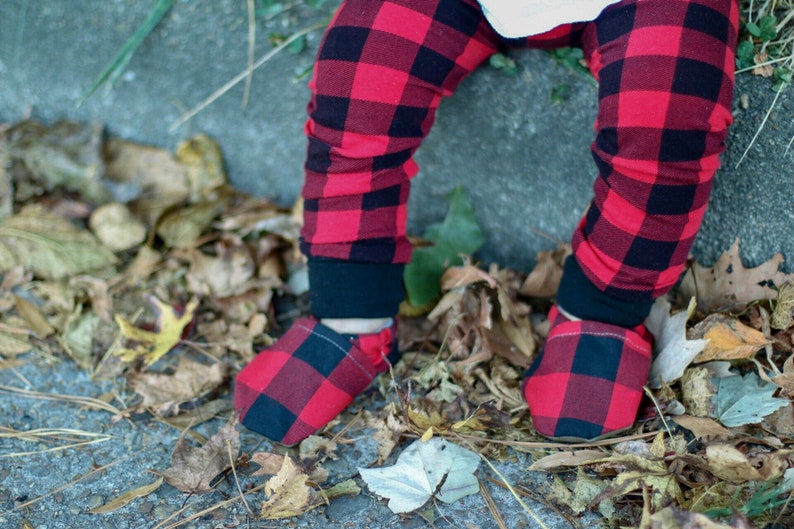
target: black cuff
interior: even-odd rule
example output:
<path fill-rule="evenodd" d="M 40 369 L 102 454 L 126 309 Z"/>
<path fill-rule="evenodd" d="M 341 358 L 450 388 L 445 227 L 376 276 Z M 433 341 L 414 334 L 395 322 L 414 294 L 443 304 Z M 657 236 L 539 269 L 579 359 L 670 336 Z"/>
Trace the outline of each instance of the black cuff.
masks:
<path fill-rule="evenodd" d="M 649 313 L 655 300 L 648 294 L 647 299 L 636 299 L 632 300 L 620 299 L 599 290 L 586 276 L 573 256 L 569 256 L 564 263 L 563 275 L 557 294 L 557 302 L 563 310 L 581 319 L 611 324 L 626 328 L 631 328 L 642 323 Z"/>
<path fill-rule="evenodd" d="M 398 313 L 400 304 L 404 299 L 403 276 L 404 265 L 354 262 L 325 258 L 310 257 L 308 261 L 309 274 L 311 314 L 317 318 L 378 318 L 393 317 Z"/>

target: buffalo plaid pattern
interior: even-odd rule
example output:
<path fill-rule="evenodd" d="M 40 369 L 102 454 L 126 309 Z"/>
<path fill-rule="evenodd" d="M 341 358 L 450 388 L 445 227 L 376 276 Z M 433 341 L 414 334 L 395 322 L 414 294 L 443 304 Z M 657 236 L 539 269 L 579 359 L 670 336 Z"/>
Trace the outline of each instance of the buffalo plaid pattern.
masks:
<path fill-rule="evenodd" d="M 579 441 L 592 440 L 622 431 L 632 426 L 638 410 L 650 367 L 652 337 L 643 325 L 630 329 L 592 321 L 571 321 L 554 306 L 549 315 L 552 325 L 542 353 L 526 373 L 522 389 L 529 406 L 535 429 L 544 436 L 563 441 Z"/>
<path fill-rule="evenodd" d="M 294 445 L 324 427 L 350 404 L 372 381 L 380 373 L 388 370 L 390 363 L 397 362 L 396 324 L 374 334 L 351 336 L 341 335 L 311 318 L 303 318 L 296 321 L 288 331 L 274 344 L 262 352 L 237 375 L 235 389 L 234 404 L 244 426 L 282 444 Z"/>
<path fill-rule="evenodd" d="M 348 0 L 342 4 L 323 39 L 310 85 L 312 93 L 306 130 L 309 144 L 305 168 L 303 250 L 309 256 L 367 263 L 407 263 L 410 259 L 410 245 L 406 237 L 406 206 L 410 179 L 419 171 L 412 156 L 431 127 L 441 97 L 452 94 L 462 79 L 493 53 L 507 46 L 539 47 L 580 46 L 599 85 L 599 106 L 592 149 L 598 172 L 594 201 L 573 236 L 575 258 L 590 281 L 608 295 L 625 300 L 650 299 L 666 292 L 677 281 L 703 216 L 730 119 L 738 6 L 737 0 L 627 0 L 608 7 L 595 21 L 562 26 L 547 33 L 523 39 L 504 39 L 493 31 L 474 0 Z"/>

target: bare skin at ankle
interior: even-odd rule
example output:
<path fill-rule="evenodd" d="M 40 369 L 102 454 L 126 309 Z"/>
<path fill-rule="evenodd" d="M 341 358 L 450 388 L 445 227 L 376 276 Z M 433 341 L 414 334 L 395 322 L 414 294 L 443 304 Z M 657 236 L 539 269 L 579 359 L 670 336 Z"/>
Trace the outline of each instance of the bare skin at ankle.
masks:
<path fill-rule="evenodd" d="M 378 332 L 392 323 L 392 318 L 324 318 L 319 321 L 339 334 L 369 334 Z"/>

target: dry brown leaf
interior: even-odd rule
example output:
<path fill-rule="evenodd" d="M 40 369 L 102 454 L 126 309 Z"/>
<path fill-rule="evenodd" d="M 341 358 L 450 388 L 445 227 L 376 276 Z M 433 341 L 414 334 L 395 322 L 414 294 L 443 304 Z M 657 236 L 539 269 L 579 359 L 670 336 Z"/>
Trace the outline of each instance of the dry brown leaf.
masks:
<path fill-rule="evenodd" d="M 442 290 L 446 291 L 480 282 L 486 282 L 492 289 L 497 286 L 496 281 L 486 272 L 473 265 L 468 264 L 463 266 L 455 267 L 451 267 L 446 270 L 442 276 L 441 281 L 441 286 Z"/>
<path fill-rule="evenodd" d="M 774 65 L 768 64 L 769 56 L 767 52 L 762 52 L 754 55 L 753 61 L 756 66 L 751 70 L 752 74 L 758 76 L 765 78 L 773 77 L 775 70 Z"/>
<path fill-rule="evenodd" d="M 134 211 L 148 226 L 154 226 L 157 220 L 167 208 L 187 200 L 191 194 L 186 168 L 175 160 L 172 154 L 166 150 L 138 144 L 111 137 L 105 144 L 104 151 L 106 163 L 105 175 L 116 187 L 126 190 L 127 196 L 118 199 L 125 202 L 137 199 L 133 206 Z"/>
<path fill-rule="evenodd" d="M 55 330 L 49 323 L 36 305 L 16 295 L 16 308 L 21 317 L 26 321 L 33 333 L 38 337 L 43 339 L 53 334 Z"/>
<path fill-rule="evenodd" d="M 168 483 L 183 492 L 194 493 L 208 492 L 212 490 L 211 484 L 216 476 L 230 467 L 229 448 L 230 445 L 232 457 L 236 459 L 240 448 L 239 433 L 236 428 L 237 419 L 235 415 L 226 424 L 201 447 L 190 446 L 186 440 L 186 429 L 177 441 L 171 459 L 171 467 L 164 471 L 155 473 L 162 476 Z"/>
<path fill-rule="evenodd" d="M 564 244 L 552 251 L 542 251 L 537 254 L 537 263 L 524 282 L 520 289 L 520 293 L 525 296 L 532 297 L 550 297 L 556 294 L 562 275 L 564 260 L 572 251 L 570 244 Z"/>
<path fill-rule="evenodd" d="M 98 507 L 88 510 L 92 514 L 106 514 L 117 510 L 127 505 L 138 498 L 146 496 L 159 489 L 163 482 L 163 478 L 162 477 L 150 484 L 144 485 L 128 491 L 108 502 Z"/>
<path fill-rule="evenodd" d="M 206 196 L 201 202 L 167 210 L 158 220 L 155 231 L 168 247 L 175 248 L 187 248 L 193 246 L 198 239 L 211 224 L 216 217 L 228 207 L 234 193 L 231 189 L 219 188 L 211 195 Z"/>
<path fill-rule="evenodd" d="M 673 417 L 672 420 L 692 432 L 697 439 L 708 438 L 728 438 L 732 436 L 732 432 L 711 418 L 683 414 Z"/>
<path fill-rule="evenodd" d="M 687 299 L 694 296 L 698 301 L 698 308 L 705 313 L 740 310 L 750 302 L 761 299 L 777 299 L 776 288 L 794 279 L 794 274 L 785 274 L 778 269 L 784 261 L 782 254 L 776 254 L 768 261 L 754 268 L 745 268 L 739 255 L 739 240 L 736 239 L 730 249 L 722 254 L 713 267 L 704 267 L 696 262 L 686 273 L 679 288 L 681 295 Z"/>
<path fill-rule="evenodd" d="M 197 249 L 191 250 L 182 254 L 190 263 L 190 271 L 188 277 L 189 286 L 193 292 L 218 297 L 227 297 L 244 292 L 247 287 L 247 283 L 253 278 L 256 272 L 256 265 L 252 253 L 239 238 L 228 235 L 220 238 L 214 245 L 215 255 L 211 256 Z"/>
<path fill-rule="evenodd" d="M 157 416 L 170 416 L 178 412 L 179 405 L 200 397 L 216 388 L 224 381 L 226 372 L 226 365 L 219 362 L 207 365 L 180 356 L 178 365 L 174 374 L 170 375 L 154 373 L 140 373 L 132 375 L 130 379 L 130 387 L 143 398 L 142 406 L 153 409 Z"/>
<path fill-rule="evenodd" d="M 490 401 L 479 405 L 475 411 L 467 418 L 452 425 L 451 427 L 453 431 L 461 433 L 478 432 L 506 432 L 510 423 L 510 414 L 499 409 L 495 405 L 494 401 Z"/>
<path fill-rule="evenodd" d="M 606 453 L 600 450 L 586 449 L 581 450 L 556 452 L 543 457 L 535 461 L 528 469 L 532 471 L 537 470 L 548 470 L 561 467 L 576 467 L 595 463 L 606 457 Z"/>
<path fill-rule="evenodd" d="M 741 360 L 749 358 L 766 345 L 773 342 L 766 339 L 763 333 L 742 323 L 738 319 L 725 314 L 715 313 L 708 316 L 688 332 L 688 339 L 703 339 L 707 340 L 704 350 L 697 355 L 693 361 L 695 363 L 701 363 L 716 360 Z"/>
<path fill-rule="evenodd" d="M 321 498 L 307 484 L 309 476 L 296 465 L 289 456 L 285 456 L 281 468 L 275 476 L 265 483 L 265 493 L 268 497 L 262 504 L 259 518 L 268 519 L 282 519 L 300 515 L 322 504 Z"/>
<path fill-rule="evenodd" d="M 255 476 L 270 476 L 278 474 L 279 470 L 283 467 L 284 463 L 285 455 L 268 452 L 257 452 L 251 455 L 250 461 L 260 466 L 260 468 L 250 475 Z"/>

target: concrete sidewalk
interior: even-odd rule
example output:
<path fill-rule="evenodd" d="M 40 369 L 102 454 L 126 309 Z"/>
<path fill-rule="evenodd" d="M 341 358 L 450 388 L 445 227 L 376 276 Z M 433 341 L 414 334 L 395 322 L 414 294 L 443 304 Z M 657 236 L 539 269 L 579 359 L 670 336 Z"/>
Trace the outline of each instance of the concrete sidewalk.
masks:
<path fill-rule="evenodd" d="M 8 0 L 0 4 L 0 121 L 13 122 L 29 116 L 49 122 L 60 118 L 97 121 L 106 125 L 109 134 L 171 148 L 194 132 L 208 132 L 223 146 L 231 179 L 240 189 L 290 204 L 300 190 L 305 143 L 302 133 L 308 91 L 305 85 L 321 33 L 311 32 L 304 53 L 281 53 L 255 73 L 248 108 L 241 109 L 242 82 L 173 133 L 168 129 L 185 110 L 193 107 L 245 68 L 248 38 L 246 4 L 241 0 L 198 0 L 177 2 L 134 56 L 122 78 L 109 93 L 102 89 L 77 109 L 76 103 L 146 15 L 153 2 L 93 1 L 49 2 L 34 6 L 24 0 Z M 427 224 L 439 220 L 445 212 L 447 192 L 460 182 L 468 189 L 487 238 L 481 259 L 527 271 L 537 251 L 555 246 L 554 240 L 566 241 L 590 198 L 594 168 L 589 152 L 597 91 L 592 82 L 558 65 L 544 51 L 515 52 L 519 74 L 511 76 L 487 66 L 477 71 L 440 107 L 436 127 L 417 156 L 422 169 L 411 196 L 410 231 L 419 236 Z M 736 96 L 747 95 L 749 108 L 737 110 L 723 169 L 719 172 L 711 206 L 694 250 L 698 259 L 711 263 L 737 237 L 742 238 L 742 253 L 749 264 L 758 264 L 780 250 L 794 260 L 794 215 L 788 198 L 794 194 L 787 144 L 794 135 L 792 90 L 783 93 L 763 130 L 741 166 L 735 167 L 774 98 L 770 81 L 743 74 L 738 77 Z M 257 18 L 257 58 L 271 49 L 267 36 L 277 33 L 286 35 L 326 19 L 338 2 L 332 0 L 318 10 L 301 5 L 270 21 Z M 565 82 L 570 88 L 569 98 L 561 104 L 551 104 L 551 90 Z"/>

